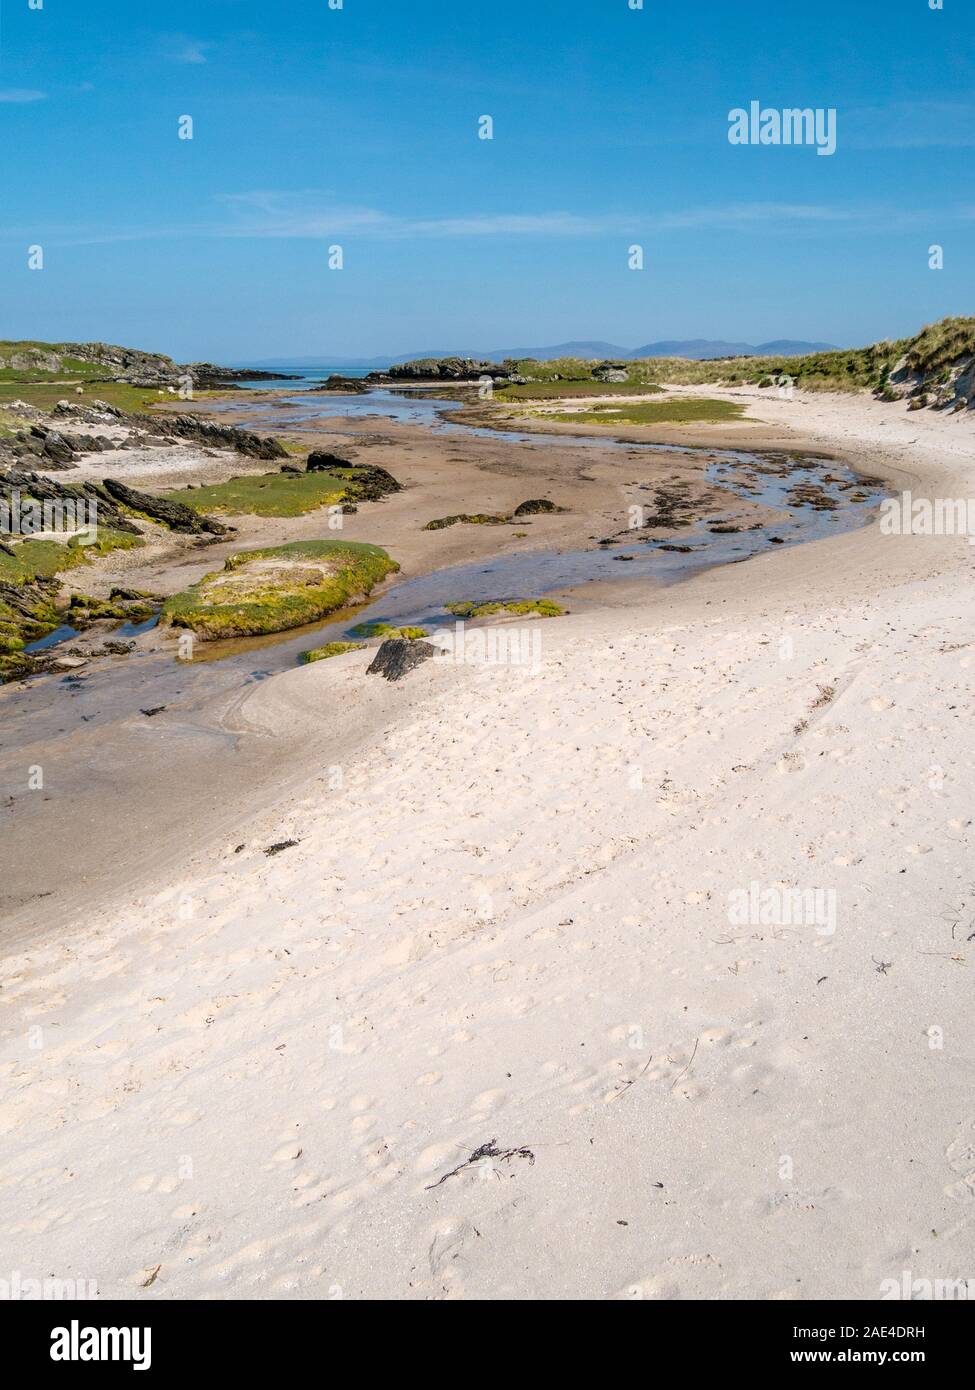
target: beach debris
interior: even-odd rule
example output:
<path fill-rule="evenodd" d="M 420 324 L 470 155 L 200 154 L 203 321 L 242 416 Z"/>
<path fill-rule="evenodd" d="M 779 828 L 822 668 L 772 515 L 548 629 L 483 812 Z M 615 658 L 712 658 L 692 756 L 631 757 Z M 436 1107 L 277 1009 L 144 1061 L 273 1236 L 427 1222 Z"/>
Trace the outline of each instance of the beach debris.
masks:
<path fill-rule="evenodd" d="M 878 961 L 875 957 L 871 957 L 876 967 L 876 973 L 880 973 L 886 975 L 888 971 L 892 966 L 893 962 Z"/>
<path fill-rule="evenodd" d="M 294 839 L 287 839 L 273 844 L 264 850 L 265 855 L 270 857 L 276 855 L 289 848 L 298 845 L 299 841 Z"/>
<path fill-rule="evenodd" d="M 156 1280 L 161 1270 L 161 1263 L 143 1270 L 141 1279 L 139 1281 L 139 1287 L 144 1288 L 150 1287 Z"/>
<path fill-rule="evenodd" d="M 516 1157 L 527 1159 L 531 1167 L 535 1162 L 535 1154 L 526 1146 L 498 1150 L 496 1138 L 478 1146 L 462 1163 L 444 1175 L 435 1183 L 428 1185 L 426 1190 L 431 1190 L 441 1185 L 449 1179 L 484 1161 L 499 1162 L 509 1162 Z"/>
<path fill-rule="evenodd" d="M 140 713 L 148 718 L 153 717 L 166 709 L 167 705 L 158 706 L 140 709 Z"/>
<path fill-rule="evenodd" d="M 695 1041 L 694 1047 L 688 1062 L 671 1086 L 671 1093 L 675 1089 L 678 1084 L 690 1070 L 697 1053 L 700 1041 L 700 1036 Z"/>
<path fill-rule="evenodd" d="M 437 647 L 426 641 L 401 638 L 394 638 L 383 641 L 367 670 L 367 674 L 380 674 L 390 681 L 399 680 L 411 670 L 437 653 Z"/>
<path fill-rule="evenodd" d="M 616 1093 L 610 1097 L 610 1103 L 619 1099 L 631 1087 L 645 1075 L 650 1066 L 653 1059 L 652 1054 L 642 1069 L 636 1076 L 622 1083 Z"/>

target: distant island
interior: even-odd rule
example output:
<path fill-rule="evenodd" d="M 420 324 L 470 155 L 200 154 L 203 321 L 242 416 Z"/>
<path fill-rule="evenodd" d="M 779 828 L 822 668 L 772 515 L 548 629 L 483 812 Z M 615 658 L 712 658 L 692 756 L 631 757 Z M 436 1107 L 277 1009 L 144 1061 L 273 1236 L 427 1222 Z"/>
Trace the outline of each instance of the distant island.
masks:
<path fill-rule="evenodd" d="M 485 351 L 477 349 L 424 351 L 371 358 L 358 358 L 336 355 L 275 358 L 240 364 L 242 368 L 261 370 L 326 369 L 335 368 L 381 370 L 389 366 L 417 360 L 456 358 L 502 362 L 506 360 L 550 360 L 568 357 L 588 359 L 605 358 L 628 360 L 657 357 L 678 357 L 693 360 L 725 359 L 740 356 L 762 357 L 799 356 L 814 352 L 837 350 L 834 344 L 783 339 L 755 345 L 741 342 L 696 339 L 654 342 L 632 349 L 600 341 L 574 341 L 542 347 L 515 347 Z"/>

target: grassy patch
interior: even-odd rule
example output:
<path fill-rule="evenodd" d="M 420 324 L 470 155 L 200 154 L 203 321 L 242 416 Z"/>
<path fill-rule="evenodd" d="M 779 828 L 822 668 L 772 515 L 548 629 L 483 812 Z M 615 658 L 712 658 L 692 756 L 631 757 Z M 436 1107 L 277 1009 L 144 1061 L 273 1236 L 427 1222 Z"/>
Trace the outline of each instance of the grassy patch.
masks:
<path fill-rule="evenodd" d="M 28 539 L 11 546 L 14 552 L 12 556 L 0 551 L 0 582 L 22 584 L 37 579 L 51 578 L 60 572 L 88 563 L 115 550 L 133 548 L 143 544 L 141 538 L 132 534 L 100 528 L 95 543 L 83 545 L 75 537 L 65 542 L 40 539 Z"/>
<path fill-rule="evenodd" d="M 447 606 L 447 611 L 460 618 L 466 620 L 502 613 L 520 616 L 535 615 L 545 617 L 563 616 L 567 611 L 553 601 L 542 599 L 518 600 L 455 603 Z"/>
<path fill-rule="evenodd" d="M 590 378 L 583 379 L 538 381 L 495 388 L 495 399 L 501 401 L 562 398 L 593 396 L 604 397 L 652 394 L 659 392 L 662 387 L 639 380 L 629 380 L 623 383 L 606 383 Z"/>
<path fill-rule="evenodd" d="M 49 411 L 61 400 L 65 399 L 77 405 L 89 404 L 95 400 L 102 400 L 126 412 L 135 413 L 142 412 L 162 400 L 174 400 L 167 391 L 161 397 L 155 389 L 105 381 L 85 382 L 83 394 L 76 394 L 76 381 L 46 382 L 42 384 L 32 384 L 0 374 L 0 408 L 5 401 L 22 400 L 44 411 Z M 19 427 L 26 428 L 22 420 Z"/>
<path fill-rule="evenodd" d="M 168 499 L 180 502 L 200 513 L 249 514 L 268 517 L 296 517 L 337 502 L 344 496 L 346 484 L 342 479 L 324 472 L 304 473 L 273 472 L 265 474 L 240 475 L 221 483 L 199 487 L 178 489 L 164 494 Z"/>
<path fill-rule="evenodd" d="M 318 621 L 329 613 L 367 595 L 376 584 L 399 567 L 381 547 L 345 541 L 321 540 L 298 542 L 230 555 L 222 572 L 210 573 L 189 589 L 166 600 L 163 617 L 174 626 L 189 628 L 206 639 L 270 634 Z"/>
<path fill-rule="evenodd" d="M 646 425 L 670 423 L 715 422 L 736 419 L 742 415 L 744 407 L 739 403 L 690 397 L 663 401 L 631 404 L 611 411 L 598 409 L 558 414 L 546 417 L 568 423 L 619 425 L 625 424 Z"/>
<path fill-rule="evenodd" d="M 311 663 L 330 658 L 344 653 L 350 650 L 358 650 L 363 644 L 355 642 L 341 641 L 334 641 L 317 648 L 311 649 L 303 653 L 300 658 L 302 663 Z"/>

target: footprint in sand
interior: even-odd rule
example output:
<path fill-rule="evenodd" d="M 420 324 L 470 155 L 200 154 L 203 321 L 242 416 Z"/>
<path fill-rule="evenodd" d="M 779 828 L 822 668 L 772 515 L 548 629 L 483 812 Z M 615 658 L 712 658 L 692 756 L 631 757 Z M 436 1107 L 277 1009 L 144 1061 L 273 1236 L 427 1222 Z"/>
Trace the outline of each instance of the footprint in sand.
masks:
<path fill-rule="evenodd" d="M 946 1150 L 945 1155 L 948 1165 L 954 1172 L 962 1175 L 961 1180 L 944 1188 L 946 1195 L 956 1200 L 966 1201 L 975 1199 L 975 1120 L 967 1120 L 960 1125 L 958 1134 Z"/>

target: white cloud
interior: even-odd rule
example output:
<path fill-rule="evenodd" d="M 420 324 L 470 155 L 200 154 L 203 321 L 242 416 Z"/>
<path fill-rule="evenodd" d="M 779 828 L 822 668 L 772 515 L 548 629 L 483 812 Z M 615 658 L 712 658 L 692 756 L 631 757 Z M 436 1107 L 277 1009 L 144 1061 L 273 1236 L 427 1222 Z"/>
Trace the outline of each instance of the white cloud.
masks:
<path fill-rule="evenodd" d="M 47 93 L 32 89 L 2 89 L 0 93 L 0 103 L 25 104 L 46 99 Z"/>

